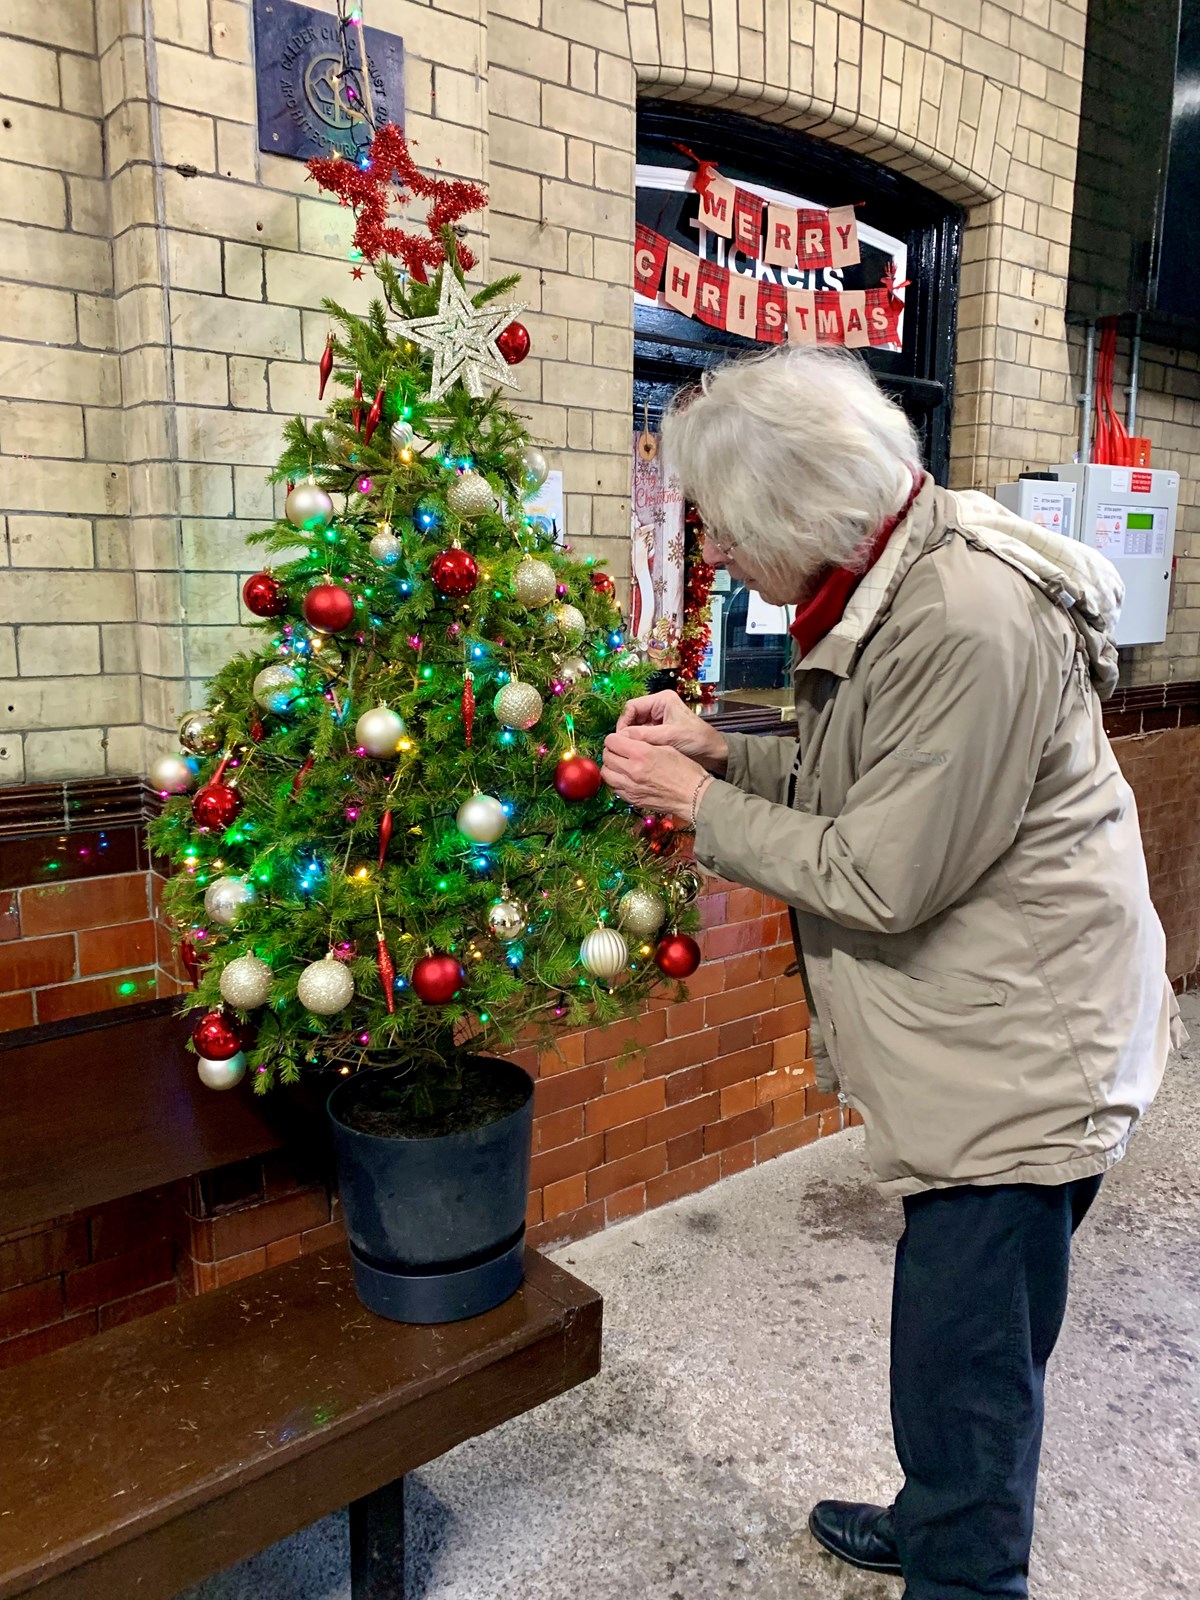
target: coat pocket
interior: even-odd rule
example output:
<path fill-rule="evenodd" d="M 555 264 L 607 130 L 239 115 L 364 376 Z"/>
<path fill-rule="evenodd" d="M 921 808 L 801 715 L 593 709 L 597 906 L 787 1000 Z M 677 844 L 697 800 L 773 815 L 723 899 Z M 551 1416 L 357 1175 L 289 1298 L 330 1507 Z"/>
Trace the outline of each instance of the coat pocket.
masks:
<path fill-rule="evenodd" d="M 859 960 L 878 964 L 912 980 L 914 984 L 926 988 L 931 1004 L 940 1006 L 949 1001 L 968 1007 L 1005 1005 L 1008 990 L 1002 984 L 979 978 L 970 978 L 948 973 L 899 956 L 885 948 L 869 947 L 860 952 Z"/>

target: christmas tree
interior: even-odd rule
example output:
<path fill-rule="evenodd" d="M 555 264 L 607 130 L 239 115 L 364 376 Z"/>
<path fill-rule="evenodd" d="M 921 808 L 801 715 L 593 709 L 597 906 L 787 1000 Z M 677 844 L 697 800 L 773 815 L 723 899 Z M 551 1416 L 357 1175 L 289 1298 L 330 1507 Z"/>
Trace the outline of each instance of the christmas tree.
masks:
<path fill-rule="evenodd" d="M 499 390 L 530 345 L 506 278 L 469 291 L 454 222 L 486 201 L 477 187 L 421 175 L 396 128 L 385 127 L 361 159 L 312 162 L 314 177 L 356 210 L 355 254 L 374 268 L 381 294 L 362 318 L 326 301 L 333 329 L 320 365 L 319 393 L 335 392 L 323 421 L 291 420 L 274 480 L 290 484 L 282 519 L 255 536 L 277 563 L 247 580 L 242 595 L 259 622 L 257 649 L 234 657 L 213 679 L 206 709 L 187 713 L 179 731 L 186 755 L 156 762 L 150 781 L 170 795 L 151 837 L 178 868 L 164 895 L 194 987 L 187 1003 L 204 1011 L 191 1036 L 203 1078 L 214 1087 L 235 1083 L 249 1065 L 257 1090 L 296 1081 L 308 1064 L 350 1072 L 402 1056 L 452 1070 L 459 1051 L 491 1052 L 533 1032 L 630 1015 L 657 982 L 692 971 L 699 952 L 684 931 L 697 880 L 672 860 L 671 822 L 633 813 L 602 785 L 597 760 L 627 698 L 644 690 L 647 667 L 626 642 L 612 578 L 537 527 L 522 507 L 547 465 Z M 405 232 L 388 222 L 393 188 L 430 202 L 425 233 Z"/>

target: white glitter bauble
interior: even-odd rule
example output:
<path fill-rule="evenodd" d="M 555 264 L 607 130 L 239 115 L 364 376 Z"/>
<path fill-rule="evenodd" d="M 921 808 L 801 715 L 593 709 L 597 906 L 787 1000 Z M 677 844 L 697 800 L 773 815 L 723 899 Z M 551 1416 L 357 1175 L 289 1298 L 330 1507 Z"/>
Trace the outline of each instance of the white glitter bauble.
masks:
<path fill-rule="evenodd" d="M 326 527 L 334 516 L 334 505 L 330 495 L 310 480 L 296 485 L 288 494 L 285 503 L 285 516 L 293 526 L 310 531 Z"/>
<path fill-rule="evenodd" d="M 618 904 L 618 917 L 622 927 L 641 937 L 648 937 L 659 930 L 666 918 L 667 908 L 663 899 L 651 891 L 643 889 L 632 889 L 622 896 Z"/>
<path fill-rule="evenodd" d="M 201 1082 L 208 1088 L 219 1091 L 231 1089 L 241 1082 L 245 1075 L 247 1066 L 245 1053 L 239 1052 L 227 1060 L 217 1060 L 198 1056 L 197 1063 L 197 1072 Z"/>
<path fill-rule="evenodd" d="M 257 674 L 253 682 L 252 691 L 256 703 L 265 710 L 278 713 L 286 711 L 296 697 L 299 690 L 300 681 L 296 672 L 284 664 L 275 664 L 264 668 Z"/>
<path fill-rule="evenodd" d="M 354 995 L 353 977 L 347 967 L 331 953 L 320 960 L 312 963 L 301 973 L 297 986 L 297 997 L 305 1008 L 317 1015 L 331 1015 L 343 1009 Z"/>
<path fill-rule="evenodd" d="M 509 820 L 500 801 L 491 795 L 476 793 L 460 805 L 456 817 L 457 826 L 466 837 L 477 844 L 494 844 L 504 833 Z"/>
<path fill-rule="evenodd" d="M 220 992 L 223 1000 L 232 1006 L 244 1010 L 254 1009 L 266 1003 L 270 995 L 274 974 L 268 963 L 250 953 L 232 960 L 223 970 L 220 979 Z"/>
<path fill-rule="evenodd" d="M 549 468 L 543 453 L 531 444 L 522 450 L 521 459 L 526 495 L 532 494 L 544 484 L 549 474 Z"/>
<path fill-rule="evenodd" d="M 503 686 L 494 698 L 493 705 L 494 712 L 499 722 L 509 728 L 527 730 L 535 725 L 542 714 L 543 706 L 542 697 L 532 685 L 514 680 Z"/>
<path fill-rule="evenodd" d="M 379 565 L 386 567 L 394 565 L 399 558 L 402 551 L 401 541 L 389 527 L 383 527 L 373 536 L 369 543 L 369 550 L 372 557 Z"/>
<path fill-rule="evenodd" d="M 553 615 L 557 626 L 568 637 L 574 639 L 582 639 L 587 632 L 587 624 L 583 613 L 574 605 L 563 603 L 553 607 Z"/>
<path fill-rule="evenodd" d="M 452 512 L 465 519 L 474 519 L 492 510 L 495 504 L 495 496 L 490 486 L 481 474 L 471 471 L 460 473 L 451 483 L 446 494 L 447 505 Z"/>
<path fill-rule="evenodd" d="M 590 932 L 581 943 L 580 958 L 583 965 L 591 975 L 603 981 L 610 981 L 624 970 L 628 962 L 628 950 L 625 940 L 614 929 L 599 927 Z"/>
<path fill-rule="evenodd" d="M 167 754 L 159 757 L 152 764 L 148 773 L 148 783 L 159 794 L 182 794 L 191 789 L 196 781 L 196 773 L 186 759 L 178 755 Z"/>
<path fill-rule="evenodd" d="M 549 604 L 555 598 L 557 582 L 553 568 L 546 562 L 527 556 L 520 561 L 513 574 L 513 588 L 516 598 L 526 607 L 533 608 Z"/>
<path fill-rule="evenodd" d="M 399 714 L 387 707 L 381 705 L 368 710 L 359 717 L 355 726 L 355 741 L 368 755 L 381 758 L 394 755 L 405 732 L 405 724 Z"/>
<path fill-rule="evenodd" d="M 503 898 L 493 903 L 489 909 L 488 918 L 489 929 L 496 938 L 504 943 L 512 942 L 523 933 L 527 925 L 527 910 L 519 901 L 508 898 Z"/>
<path fill-rule="evenodd" d="M 399 419 L 390 426 L 390 438 L 394 448 L 399 451 L 410 448 L 415 436 L 415 431 L 410 421 Z"/>
<path fill-rule="evenodd" d="M 587 661 L 582 656 L 573 656 L 563 659 L 558 665 L 558 677 L 567 689 L 573 688 L 591 676 L 591 669 Z"/>
<path fill-rule="evenodd" d="M 202 709 L 186 712 L 179 723 L 179 740 L 184 749 L 194 754 L 209 753 L 217 748 L 219 740 L 215 726 L 215 720 L 211 712 Z"/>
<path fill-rule="evenodd" d="M 223 876 L 214 880 L 206 889 L 204 900 L 205 911 L 210 920 L 223 926 L 233 926 L 242 907 L 256 898 L 254 887 L 247 878 L 239 876 Z"/>

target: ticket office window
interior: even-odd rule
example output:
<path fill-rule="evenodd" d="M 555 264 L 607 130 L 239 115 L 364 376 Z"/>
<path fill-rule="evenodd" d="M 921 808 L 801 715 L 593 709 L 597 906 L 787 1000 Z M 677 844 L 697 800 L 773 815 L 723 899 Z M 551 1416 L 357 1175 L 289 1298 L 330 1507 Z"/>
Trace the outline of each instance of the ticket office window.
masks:
<path fill-rule="evenodd" d="M 740 273 L 817 290 L 869 289 L 883 281 L 890 261 L 895 284 L 906 283 L 898 340 L 889 348 L 872 347 L 859 352 L 884 387 L 904 406 L 916 429 L 926 465 L 938 481 L 946 481 L 953 391 L 952 370 L 962 213 L 901 176 L 842 149 L 741 117 L 646 102 L 639 107 L 637 221 L 680 247 Z M 780 271 L 732 250 L 699 226 L 694 157 L 715 163 L 723 177 L 772 201 L 821 208 L 855 206 L 862 259 L 848 269 L 781 276 Z M 714 590 L 714 648 L 710 671 L 716 674 L 716 716 L 759 710 L 775 719 L 790 700 L 791 642 L 785 618 L 768 616 L 756 597 L 721 574 Z M 634 435 L 658 428 L 664 408 L 678 389 L 698 383 L 704 370 L 739 352 L 767 348 L 735 332 L 708 324 L 640 294 L 635 298 Z"/>

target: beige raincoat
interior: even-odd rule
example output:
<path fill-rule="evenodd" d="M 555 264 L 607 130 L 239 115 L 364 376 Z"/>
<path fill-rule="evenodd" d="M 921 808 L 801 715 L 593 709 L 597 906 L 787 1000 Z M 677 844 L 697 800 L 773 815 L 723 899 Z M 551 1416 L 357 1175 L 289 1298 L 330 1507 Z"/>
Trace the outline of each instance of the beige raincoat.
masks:
<path fill-rule="evenodd" d="M 1109 635 L 1122 595 L 1115 569 L 1094 552 L 1023 522 L 982 494 L 945 492 L 927 480 L 911 511 L 855 592 L 843 618 L 794 670 L 799 740 L 731 735 L 727 781 L 711 784 L 701 802 L 696 847 L 701 864 L 790 904 L 811 1003 L 819 1077 L 863 1113 L 869 1162 L 884 1193 L 900 1195 L 948 1185 L 1067 1181 L 1102 1172 L 1117 1161 L 1160 1083 L 1178 1013 L 1165 973 L 1165 941 L 1150 898 L 1135 803 L 1102 727 L 1100 699 L 1116 686 L 1116 656 Z"/>

